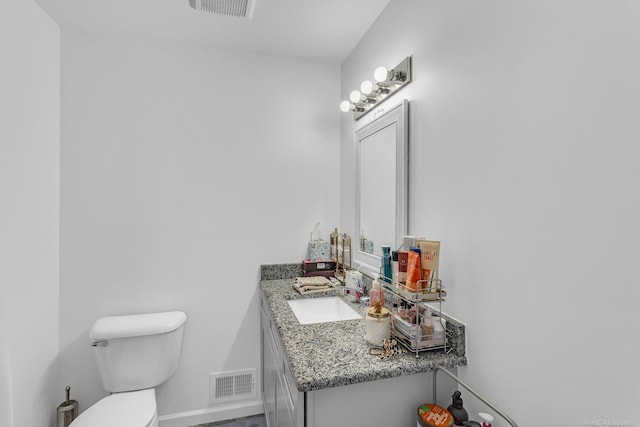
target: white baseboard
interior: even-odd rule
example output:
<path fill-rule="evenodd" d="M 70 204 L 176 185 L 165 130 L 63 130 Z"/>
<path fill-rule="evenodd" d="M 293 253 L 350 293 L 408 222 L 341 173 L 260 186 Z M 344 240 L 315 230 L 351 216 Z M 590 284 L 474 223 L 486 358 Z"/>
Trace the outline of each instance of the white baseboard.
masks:
<path fill-rule="evenodd" d="M 198 410 L 159 416 L 159 427 L 189 427 L 209 423 L 256 415 L 264 413 L 263 404 L 262 400 L 251 400 L 243 402 L 234 402 L 229 404 Z"/>

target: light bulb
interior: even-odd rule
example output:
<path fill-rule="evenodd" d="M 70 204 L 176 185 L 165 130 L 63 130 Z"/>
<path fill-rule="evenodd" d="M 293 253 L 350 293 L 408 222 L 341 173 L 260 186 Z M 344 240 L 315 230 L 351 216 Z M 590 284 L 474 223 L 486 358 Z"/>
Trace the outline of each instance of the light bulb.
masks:
<path fill-rule="evenodd" d="M 379 67 L 375 69 L 374 73 L 374 77 L 377 82 L 383 82 L 387 80 L 389 76 L 389 74 L 388 70 L 384 67 Z"/>
<path fill-rule="evenodd" d="M 366 95 L 368 95 L 371 93 L 372 93 L 374 87 L 372 82 L 368 80 L 364 80 L 366 81 L 363 81 L 360 88 L 362 93 Z"/>
<path fill-rule="evenodd" d="M 360 91 L 356 90 L 353 90 L 350 94 L 350 100 L 354 103 L 356 103 L 360 101 L 361 99 L 361 95 Z"/>
<path fill-rule="evenodd" d="M 351 111 L 351 104 L 349 101 L 343 100 L 340 104 L 340 110 L 343 112 L 347 112 Z"/>

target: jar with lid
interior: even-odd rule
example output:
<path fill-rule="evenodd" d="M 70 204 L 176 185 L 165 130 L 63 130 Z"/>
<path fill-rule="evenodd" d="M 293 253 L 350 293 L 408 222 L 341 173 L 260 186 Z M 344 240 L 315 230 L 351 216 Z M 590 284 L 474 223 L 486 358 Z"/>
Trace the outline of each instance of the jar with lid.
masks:
<path fill-rule="evenodd" d="M 390 312 L 387 308 L 378 306 L 380 311 L 377 311 L 377 307 L 372 307 L 367 310 L 366 323 L 366 340 L 370 345 L 382 347 L 384 339 L 389 339 L 390 335 Z"/>

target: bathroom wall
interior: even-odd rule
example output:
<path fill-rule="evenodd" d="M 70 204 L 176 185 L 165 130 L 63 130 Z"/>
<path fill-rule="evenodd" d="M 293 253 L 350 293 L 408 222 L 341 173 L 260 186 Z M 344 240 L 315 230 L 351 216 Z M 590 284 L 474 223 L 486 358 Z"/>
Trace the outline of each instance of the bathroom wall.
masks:
<path fill-rule="evenodd" d="M 640 108 L 640 3 L 630 0 L 609 1 L 583 0 L 516 2 L 503 0 L 455 1 L 393 0 L 342 66 L 342 97 L 370 75 L 377 65 L 393 66 L 406 56 L 413 55 L 414 81 L 394 97 L 410 99 L 410 142 L 409 233 L 442 241 L 441 274 L 449 293 L 445 310 L 467 322 L 469 366 L 458 370 L 463 378 L 523 425 L 575 426 L 588 425 L 640 425 L 640 376 L 635 368 L 640 342 L 636 326 L 638 291 L 636 287 L 640 207 L 637 184 L 640 180 L 638 112 Z M 353 224 L 352 164 L 354 122 L 345 113 L 341 126 L 341 179 L 345 185 L 341 197 L 341 224 Z M 475 415 L 474 399 L 466 392 L 465 403 Z"/>
<path fill-rule="evenodd" d="M 56 389 L 56 361 L 58 346 L 59 174 L 60 60 L 60 34 L 58 26 L 32 1 L 4 0 L 0 4 L 0 51 L 3 57 L 0 72 L 0 191 L 2 197 L 0 212 L 0 425 L 4 427 L 54 426 L 55 408 L 64 396 L 64 389 Z"/>
<path fill-rule="evenodd" d="M 92 323 L 100 316 L 182 309 L 188 314 L 181 362 L 176 375 L 158 389 L 159 414 L 166 418 L 190 416 L 191 425 L 227 417 L 229 407 L 209 406 L 209 374 L 260 367 L 260 353 L 258 281 L 260 264 L 301 261 L 306 253 L 309 233 L 315 222 L 322 219 L 328 227 L 338 225 L 339 151 L 339 65 L 241 53 L 164 41 L 88 34 L 62 30 L 61 236 L 60 337 L 61 380 L 78 391 L 83 409 L 107 394 L 100 385 L 89 347 L 88 332 Z M 262 411 L 259 394 L 257 402 L 240 402 L 235 417 Z"/>

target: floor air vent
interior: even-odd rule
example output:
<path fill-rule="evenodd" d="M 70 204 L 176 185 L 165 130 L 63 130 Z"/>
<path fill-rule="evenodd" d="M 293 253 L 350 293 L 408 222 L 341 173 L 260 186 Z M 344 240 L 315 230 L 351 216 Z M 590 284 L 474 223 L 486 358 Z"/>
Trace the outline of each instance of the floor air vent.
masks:
<path fill-rule="evenodd" d="M 256 390 L 256 369 L 249 370 L 210 374 L 210 404 L 214 404 L 247 399 L 255 399 L 257 395 Z"/>

